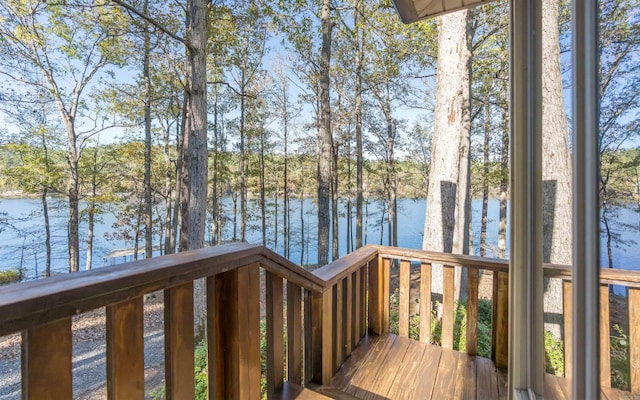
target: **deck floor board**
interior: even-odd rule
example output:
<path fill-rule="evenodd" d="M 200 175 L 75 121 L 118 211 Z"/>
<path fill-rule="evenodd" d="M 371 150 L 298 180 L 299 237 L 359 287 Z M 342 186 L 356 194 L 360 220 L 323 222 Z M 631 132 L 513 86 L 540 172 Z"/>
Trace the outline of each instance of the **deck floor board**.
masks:
<path fill-rule="evenodd" d="M 477 356 L 472 356 L 452 350 L 399 337 L 392 334 L 366 337 L 342 366 L 331 382 L 334 387 L 358 398 L 371 400 L 418 399 L 432 399 L 436 400 L 453 399 L 475 400 L 488 399 L 507 399 L 508 376 L 506 371 L 496 368 L 491 360 Z M 562 377 L 547 375 L 545 381 L 545 399 L 562 400 L 570 398 L 570 382 Z M 609 388 L 602 388 L 602 398 L 611 400 L 632 398 L 631 393 Z"/>

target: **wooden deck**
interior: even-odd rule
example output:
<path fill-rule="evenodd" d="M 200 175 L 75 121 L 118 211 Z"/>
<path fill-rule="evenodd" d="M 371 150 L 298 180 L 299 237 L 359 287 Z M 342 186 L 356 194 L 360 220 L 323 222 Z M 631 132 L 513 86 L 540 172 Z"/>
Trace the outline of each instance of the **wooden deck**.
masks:
<path fill-rule="evenodd" d="M 379 336 L 366 336 L 332 379 L 332 387 L 356 398 L 370 400 L 403 399 L 507 399 L 507 371 L 496 368 L 490 359 L 474 356 L 433 345 L 427 344 L 390 334 L 386 334 Z M 571 399 L 569 382 L 564 378 L 546 375 L 545 399 Z M 607 388 L 602 388 L 602 399 L 632 399 L 631 393 Z M 322 387 L 315 390 L 322 392 Z"/>

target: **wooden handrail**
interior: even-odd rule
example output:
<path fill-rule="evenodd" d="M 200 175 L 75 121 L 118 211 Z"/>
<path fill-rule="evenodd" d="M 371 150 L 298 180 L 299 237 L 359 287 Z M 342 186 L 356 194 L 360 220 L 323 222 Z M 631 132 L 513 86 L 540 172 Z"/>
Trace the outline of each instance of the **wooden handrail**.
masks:
<path fill-rule="evenodd" d="M 330 289 L 338 282 L 363 265 L 374 259 L 378 256 L 378 249 L 372 245 L 368 245 L 342 257 L 341 258 L 314 271 L 312 274 L 321 279 L 324 285 L 323 291 Z"/>

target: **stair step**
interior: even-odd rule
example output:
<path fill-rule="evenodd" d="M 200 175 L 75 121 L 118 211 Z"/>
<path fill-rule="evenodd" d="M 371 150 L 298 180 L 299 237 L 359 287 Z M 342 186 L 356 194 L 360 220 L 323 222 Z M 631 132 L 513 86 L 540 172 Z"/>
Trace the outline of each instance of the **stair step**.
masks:
<path fill-rule="evenodd" d="M 318 385 L 313 383 L 309 383 L 308 388 L 316 392 L 335 400 L 359 400 L 359 398 L 342 391 L 333 387 L 325 386 Z"/>
<path fill-rule="evenodd" d="M 302 400 L 329 400 L 333 398 L 325 395 L 289 382 L 284 382 L 283 388 L 281 392 L 276 393 L 273 399 L 276 400 L 287 400 L 291 399 Z"/>

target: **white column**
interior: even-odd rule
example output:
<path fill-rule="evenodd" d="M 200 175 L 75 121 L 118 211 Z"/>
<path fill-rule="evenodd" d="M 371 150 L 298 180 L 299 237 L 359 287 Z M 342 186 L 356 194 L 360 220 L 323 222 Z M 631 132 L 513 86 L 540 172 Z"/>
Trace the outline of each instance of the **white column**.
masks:
<path fill-rule="evenodd" d="M 573 268 L 572 272 L 573 290 L 573 374 L 572 389 L 573 399 L 598 399 L 600 394 L 599 319 L 599 220 L 599 103 L 598 0 L 574 0 L 572 13 L 573 123 Z"/>
<path fill-rule="evenodd" d="M 542 209 L 542 76 L 541 65 L 542 2 L 538 0 L 511 0 L 511 96 L 510 109 L 511 131 L 511 192 L 509 301 L 509 392 L 512 399 L 533 398 L 544 395 L 544 363 L 545 359 L 543 329 Z"/>

